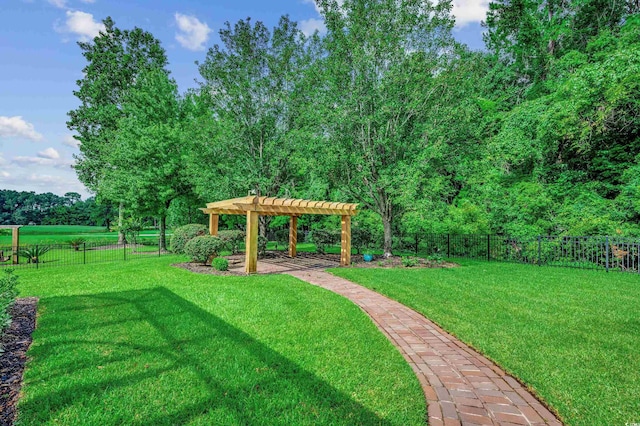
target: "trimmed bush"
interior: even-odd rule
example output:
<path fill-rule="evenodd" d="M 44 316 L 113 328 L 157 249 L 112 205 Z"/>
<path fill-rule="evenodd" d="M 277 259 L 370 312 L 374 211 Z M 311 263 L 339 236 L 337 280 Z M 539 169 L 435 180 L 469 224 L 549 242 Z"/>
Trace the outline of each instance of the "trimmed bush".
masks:
<path fill-rule="evenodd" d="M 184 253 L 190 256 L 192 260 L 205 264 L 210 261 L 213 257 L 217 256 L 222 249 L 224 249 L 225 243 L 218 236 L 204 235 L 202 236 L 198 236 L 188 241 L 184 247 Z"/>
<path fill-rule="evenodd" d="M 258 239 L 258 255 L 262 257 L 266 255 L 268 240 L 267 238 L 259 234 Z"/>
<path fill-rule="evenodd" d="M 227 259 L 219 257 L 217 257 L 213 259 L 211 264 L 213 268 L 219 271 L 227 271 L 229 266 L 229 263 Z"/>
<path fill-rule="evenodd" d="M 226 248 L 234 254 L 238 254 L 240 247 L 245 243 L 245 232 L 240 230 L 226 230 L 224 231 L 219 231 L 218 236 L 225 242 Z"/>
<path fill-rule="evenodd" d="M 11 318 L 8 311 L 15 301 L 17 294 L 16 288 L 18 277 L 13 274 L 13 269 L 4 269 L 4 275 L 0 277 L 0 337 L 4 331 L 11 323 Z"/>
<path fill-rule="evenodd" d="M 312 240 L 316 247 L 317 252 L 321 254 L 326 253 L 326 249 L 328 246 L 337 244 L 340 240 L 340 231 L 318 230 L 312 230 Z"/>
<path fill-rule="evenodd" d="M 185 245 L 191 240 L 196 237 L 206 235 L 208 234 L 208 229 L 205 225 L 199 224 L 189 224 L 176 228 L 170 240 L 170 246 L 172 251 L 177 254 L 184 254 Z"/>

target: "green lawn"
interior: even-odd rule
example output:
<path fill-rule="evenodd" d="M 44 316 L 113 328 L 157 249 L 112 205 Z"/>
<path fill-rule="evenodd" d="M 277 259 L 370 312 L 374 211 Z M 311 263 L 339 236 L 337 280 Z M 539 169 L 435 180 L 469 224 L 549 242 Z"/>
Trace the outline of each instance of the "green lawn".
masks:
<path fill-rule="evenodd" d="M 410 367 L 364 313 L 346 299 L 288 276 L 221 277 L 196 274 L 169 266 L 183 257 L 165 257 L 97 265 L 19 271 L 21 296 L 40 296 L 38 324 L 25 373 L 24 395 L 19 405 L 19 425 L 64 424 L 84 425 L 157 424 L 310 424 L 346 424 L 423 425 L 426 413 L 423 393 Z"/>
<path fill-rule="evenodd" d="M 410 306 L 482 352 L 529 385 L 553 407 L 569 425 L 622 425 L 640 421 L 640 275 L 508 264 L 465 261 L 462 267 L 449 269 L 334 269 L 333 273 L 363 285 Z"/>
<path fill-rule="evenodd" d="M 105 227 L 89 226 L 59 225 L 38 225 L 34 226 L 23 226 L 20 230 L 20 244 L 66 244 L 70 239 L 80 237 L 85 239 L 89 242 L 116 242 L 118 237 L 117 232 L 109 232 Z M 11 232 L 5 229 L 6 233 L 0 233 L 0 246 L 11 246 Z M 158 230 L 143 230 L 140 235 L 141 237 L 158 238 Z"/>

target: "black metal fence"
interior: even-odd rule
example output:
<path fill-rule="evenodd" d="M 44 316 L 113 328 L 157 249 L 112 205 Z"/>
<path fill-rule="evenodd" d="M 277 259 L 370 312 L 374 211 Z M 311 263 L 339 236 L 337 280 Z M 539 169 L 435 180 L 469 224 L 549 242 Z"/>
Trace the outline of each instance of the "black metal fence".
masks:
<path fill-rule="evenodd" d="M 168 252 L 160 250 L 159 240 L 146 239 L 133 244 L 120 244 L 108 242 L 88 242 L 77 244 L 64 243 L 56 244 L 36 244 L 20 245 L 16 250 L 9 245 L 5 246 L 0 245 L 0 268 L 39 268 L 55 266 L 89 264 L 118 261 L 123 261 L 162 255 Z"/>
<path fill-rule="evenodd" d="M 428 255 L 438 254 L 450 258 L 462 258 L 493 261 L 512 262 L 541 265 L 612 271 L 622 271 L 640 273 L 640 238 L 630 238 L 606 236 L 541 236 L 530 238 L 520 238 L 498 235 L 481 235 L 429 234 L 422 237 L 416 247 Z"/>

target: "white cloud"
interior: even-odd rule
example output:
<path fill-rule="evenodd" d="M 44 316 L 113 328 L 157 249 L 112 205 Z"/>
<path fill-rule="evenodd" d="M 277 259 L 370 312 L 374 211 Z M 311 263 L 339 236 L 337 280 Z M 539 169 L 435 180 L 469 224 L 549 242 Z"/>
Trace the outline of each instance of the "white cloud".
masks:
<path fill-rule="evenodd" d="M 73 148 L 79 148 L 81 142 L 74 138 L 73 134 L 68 134 L 63 137 L 63 139 L 62 144 Z"/>
<path fill-rule="evenodd" d="M 317 30 L 320 34 L 324 34 L 326 31 L 326 27 L 323 20 L 319 19 L 312 18 L 310 19 L 300 21 L 299 26 L 300 30 L 307 36 L 311 35 Z"/>
<path fill-rule="evenodd" d="M 62 9 L 66 9 L 67 7 L 67 0 L 48 0 L 48 4 L 49 3 L 54 6 Z"/>
<path fill-rule="evenodd" d="M 79 40 L 85 42 L 90 41 L 95 37 L 99 35 L 99 32 L 105 30 L 104 24 L 100 22 L 95 21 L 92 14 L 80 11 L 72 11 L 68 10 L 66 13 L 67 18 L 63 26 L 56 25 L 55 28 L 57 32 L 64 33 L 71 33 L 77 35 Z"/>
<path fill-rule="evenodd" d="M 55 160 L 60 159 L 60 155 L 58 151 L 52 147 L 45 149 L 44 151 L 38 152 L 37 156 L 41 158 Z"/>
<path fill-rule="evenodd" d="M 471 23 L 482 21 L 486 19 L 486 14 L 489 8 L 490 0 L 452 0 L 453 8 L 452 13 L 455 17 L 456 21 L 456 27 L 461 28 Z"/>
<path fill-rule="evenodd" d="M 36 165 L 37 166 L 49 167 L 53 167 L 61 169 L 70 169 L 74 162 L 70 160 L 67 160 L 59 158 L 55 159 L 49 158 L 36 157 L 22 156 L 17 156 L 12 158 L 12 163 L 24 168 Z M 37 154 L 40 155 L 41 153 Z"/>
<path fill-rule="evenodd" d="M 0 176 L 4 178 L 9 178 L 11 176 L 8 172 L 4 171 L 0 171 Z"/>
<path fill-rule="evenodd" d="M 175 37 L 180 44 L 187 49 L 194 51 L 203 50 L 205 49 L 205 45 L 209 38 L 209 33 L 212 31 L 207 24 L 200 21 L 194 16 L 183 15 L 176 12 L 175 14 L 175 18 L 179 31 Z"/>
<path fill-rule="evenodd" d="M 43 140 L 43 136 L 37 132 L 32 124 L 26 121 L 20 116 L 9 117 L 5 116 L 0 116 L 0 138 L 5 137 L 20 137 L 29 139 L 35 141 Z"/>
<path fill-rule="evenodd" d="M 81 0 L 81 2 L 87 4 L 91 4 L 95 3 L 95 0 Z"/>

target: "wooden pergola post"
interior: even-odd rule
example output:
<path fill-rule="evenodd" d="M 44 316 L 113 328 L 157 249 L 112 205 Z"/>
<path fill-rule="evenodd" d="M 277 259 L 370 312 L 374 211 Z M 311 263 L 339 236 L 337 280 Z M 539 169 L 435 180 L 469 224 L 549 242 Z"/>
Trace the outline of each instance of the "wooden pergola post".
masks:
<path fill-rule="evenodd" d="M 340 266 L 350 266 L 351 262 L 351 215 L 343 215 L 341 222 L 341 247 Z"/>
<path fill-rule="evenodd" d="M 209 229 L 210 235 L 214 236 L 218 235 L 219 214 L 209 214 Z"/>
<path fill-rule="evenodd" d="M 289 256 L 293 258 L 297 257 L 297 228 L 298 216 L 290 216 L 289 249 Z"/>
<path fill-rule="evenodd" d="M 12 230 L 12 250 L 13 264 L 19 264 L 19 227 L 14 227 Z"/>
<path fill-rule="evenodd" d="M 252 274 L 257 272 L 258 246 L 258 220 L 259 216 L 257 211 L 248 211 L 247 214 L 246 237 L 246 246 L 245 269 L 246 274 Z"/>

